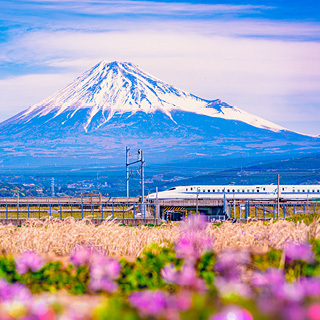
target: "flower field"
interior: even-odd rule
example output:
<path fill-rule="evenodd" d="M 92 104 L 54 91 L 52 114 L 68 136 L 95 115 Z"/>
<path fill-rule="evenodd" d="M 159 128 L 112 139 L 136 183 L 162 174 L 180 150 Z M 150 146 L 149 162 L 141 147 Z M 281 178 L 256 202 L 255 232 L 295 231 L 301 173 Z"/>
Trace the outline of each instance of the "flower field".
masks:
<path fill-rule="evenodd" d="M 308 225 L 289 221 L 267 222 L 254 222 L 243 224 L 222 223 L 217 225 L 206 223 L 199 216 L 182 223 L 153 227 L 124 227 L 107 220 L 102 226 L 94 226 L 88 221 L 59 221 L 31 222 L 20 227 L 11 226 L 0 226 L 1 247 L 0 266 L 0 319 L 119 319 L 123 320 L 146 319 L 208 319 L 212 320 L 289 319 L 320 319 L 320 221 L 314 221 Z"/>

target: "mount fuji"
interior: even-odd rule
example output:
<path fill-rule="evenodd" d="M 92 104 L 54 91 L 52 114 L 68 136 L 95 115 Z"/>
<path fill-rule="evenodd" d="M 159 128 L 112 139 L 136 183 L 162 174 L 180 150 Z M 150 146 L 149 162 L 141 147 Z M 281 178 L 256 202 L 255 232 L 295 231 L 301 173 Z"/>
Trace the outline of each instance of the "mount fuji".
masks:
<path fill-rule="evenodd" d="M 125 145 L 143 149 L 150 161 L 163 162 L 174 160 L 189 160 L 199 158 L 266 156 L 289 154 L 294 155 L 320 152 L 320 139 L 296 133 L 218 100 L 206 100 L 176 88 L 150 75 L 131 63 L 110 62 L 102 61 L 69 84 L 48 98 L 5 121 L 0 124 L 0 142 L 1 160 L 3 165 L 33 165 L 58 163 L 63 164 L 89 164 L 98 163 L 113 164 L 123 160 Z"/>

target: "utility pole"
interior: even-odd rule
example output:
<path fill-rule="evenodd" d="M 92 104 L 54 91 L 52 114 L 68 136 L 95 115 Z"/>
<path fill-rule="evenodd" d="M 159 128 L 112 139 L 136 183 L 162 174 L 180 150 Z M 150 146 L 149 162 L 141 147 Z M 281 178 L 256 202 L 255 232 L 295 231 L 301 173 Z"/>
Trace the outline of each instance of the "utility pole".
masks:
<path fill-rule="evenodd" d="M 198 200 L 199 188 L 197 188 L 196 201 L 196 215 L 198 215 Z"/>
<path fill-rule="evenodd" d="M 156 215 L 155 213 L 156 218 L 160 218 L 159 201 L 158 203 L 158 187 L 156 187 Z"/>
<path fill-rule="evenodd" d="M 277 216 L 279 219 L 280 204 L 280 176 L 278 173 L 278 183 L 277 192 L 278 190 L 277 195 Z"/>
<path fill-rule="evenodd" d="M 129 163 L 130 149 L 127 145 L 126 147 L 126 187 L 127 199 L 129 196 L 129 181 L 130 177 L 129 172 Z"/>
<path fill-rule="evenodd" d="M 141 215 L 142 213 L 145 219 L 145 212 L 144 195 L 144 168 L 145 164 L 143 152 L 140 148 L 138 151 L 139 159 L 141 162 L 140 172 L 141 178 L 141 210 Z"/>
<path fill-rule="evenodd" d="M 140 148 L 138 151 L 138 160 L 132 162 L 131 163 L 129 159 L 130 153 L 130 148 L 126 146 L 126 181 L 127 193 L 127 197 L 129 197 L 129 181 L 130 177 L 129 166 L 140 162 L 140 168 L 141 188 L 141 216 L 142 214 L 145 218 L 145 212 L 144 193 L 144 171 L 145 163 L 143 151 Z"/>
<path fill-rule="evenodd" d="M 52 177 L 51 182 L 51 187 L 52 197 L 56 196 L 55 195 L 54 188 L 54 177 Z"/>
<path fill-rule="evenodd" d="M 226 215 L 227 215 L 226 210 L 226 200 L 225 187 L 223 190 L 223 212 L 224 210 L 223 214 Z"/>

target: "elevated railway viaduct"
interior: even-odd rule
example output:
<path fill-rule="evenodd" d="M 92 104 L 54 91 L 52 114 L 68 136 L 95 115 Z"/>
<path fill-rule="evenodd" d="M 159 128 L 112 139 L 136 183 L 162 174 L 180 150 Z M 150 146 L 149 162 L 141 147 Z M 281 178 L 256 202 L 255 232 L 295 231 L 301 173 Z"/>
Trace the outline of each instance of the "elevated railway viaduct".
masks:
<path fill-rule="evenodd" d="M 278 210 L 276 201 L 268 201 L 254 200 L 246 201 L 242 200 L 232 201 L 226 201 L 209 199 L 187 200 L 160 200 L 152 202 L 145 202 L 145 210 L 141 210 L 141 199 L 137 197 L 111 197 L 93 196 L 91 197 L 25 197 L 21 198 L 13 197 L 0 198 L 0 221 L 8 220 L 37 218 L 38 219 L 50 218 L 63 219 L 71 217 L 78 219 L 91 219 L 100 223 L 106 219 L 116 219 L 120 222 L 133 224 L 139 220 L 139 224 L 158 223 L 162 220 L 178 220 L 188 215 L 198 213 L 204 215 L 210 220 L 223 220 L 228 217 L 235 219 L 245 219 L 251 217 L 262 219 L 279 218 L 284 218 L 299 213 L 320 212 L 320 203 L 313 201 L 293 201 L 281 202 Z"/>

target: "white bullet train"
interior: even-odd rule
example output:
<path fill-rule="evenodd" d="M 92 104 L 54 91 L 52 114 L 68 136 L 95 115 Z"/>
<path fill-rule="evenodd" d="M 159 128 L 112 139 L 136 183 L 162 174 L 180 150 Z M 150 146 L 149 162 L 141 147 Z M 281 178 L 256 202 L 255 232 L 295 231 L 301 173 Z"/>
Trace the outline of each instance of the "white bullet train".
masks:
<path fill-rule="evenodd" d="M 149 194 L 147 198 L 149 201 L 153 201 L 157 199 L 161 200 L 174 199 L 224 199 L 224 197 L 228 200 L 276 200 L 278 196 L 278 185 L 193 185 L 191 186 L 179 186 L 171 188 L 168 190 L 156 193 Z M 281 200 L 320 200 L 320 185 L 280 185 L 279 196 Z"/>

